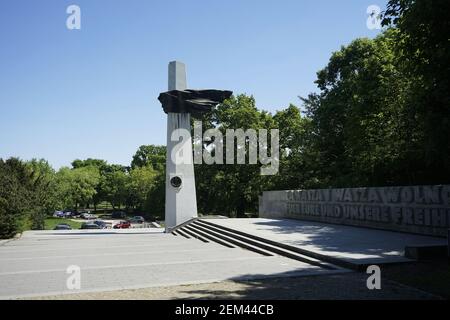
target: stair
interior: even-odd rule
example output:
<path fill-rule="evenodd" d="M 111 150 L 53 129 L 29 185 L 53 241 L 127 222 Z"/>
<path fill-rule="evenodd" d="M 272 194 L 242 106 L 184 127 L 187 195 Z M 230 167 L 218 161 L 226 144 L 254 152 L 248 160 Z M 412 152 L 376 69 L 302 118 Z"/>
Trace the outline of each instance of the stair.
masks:
<path fill-rule="evenodd" d="M 271 256 L 274 255 L 260 247 L 256 246 L 251 243 L 244 241 L 246 240 L 239 239 L 223 232 L 216 232 L 213 230 L 204 227 L 200 224 L 194 222 L 184 228 L 191 228 L 195 232 L 201 232 L 204 234 L 208 234 L 215 238 L 219 238 L 223 242 L 252 251 L 265 256 Z"/>
<path fill-rule="evenodd" d="M 329 270 L 335 270 L 340 268 L 335 265 L 308 254 L 304 254 L 309 252 L 293 247 L 273 241 L 251 235 L 246 233 L 221 226 L 215 224 L 204 220 L 195 219 L 171 231 L 175 235 L 180 235 L 187 238 L 193 238 L 205 242 L 214 242 L 227 247 L 232 248 L 238 247 L 255 252 L 264 256 L 270 256 L 279 255 L 305 263 L 323 268 Z"/>

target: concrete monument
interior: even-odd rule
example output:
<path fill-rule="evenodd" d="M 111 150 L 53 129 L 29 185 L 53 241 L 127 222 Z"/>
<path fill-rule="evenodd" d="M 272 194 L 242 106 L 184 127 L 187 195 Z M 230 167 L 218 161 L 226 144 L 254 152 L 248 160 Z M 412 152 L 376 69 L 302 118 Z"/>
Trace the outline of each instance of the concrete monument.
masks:
<path fill-rule="evenodd" d="M 158 98 L 162 105 L 164 112 L 167 113 L 167 142 L 166 165 L 166 188 L 165 211 L 165 222 L 166 232 L 169 232 L 175 227 L 193 218 L 197 217 L 197 206 L 195 184 L 195 179 L 193 162 L 192 141 L 190 123 L 191 115 L 197 117 L 203 113 L 211 111 L 213 107 L 227 99 L 232 95 L 232 91 L 208 90 L 188 90 L 186 80 L 186 69 L 184 64 L 180 62 L 174 61 L 169 63 L 169 69 L 168 92 L 161 93 Z M 176 161 L 173 156 L 174 152 L 180 149 L 180 144 L 182 145 L 181 149 L 188 154 L 183 154 L 183 161 Z M 179 136 L 177 132 L 183 132 L 183 136 Z"/>

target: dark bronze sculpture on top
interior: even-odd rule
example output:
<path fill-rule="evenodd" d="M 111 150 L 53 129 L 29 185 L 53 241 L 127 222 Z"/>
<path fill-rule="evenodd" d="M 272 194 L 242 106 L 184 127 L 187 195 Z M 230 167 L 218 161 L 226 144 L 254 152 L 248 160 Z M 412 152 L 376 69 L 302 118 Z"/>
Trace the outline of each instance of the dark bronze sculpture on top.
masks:
<path fill-rule="evenodd" d="M 162 93 L 159 95 L 158 100 L 162 103 L 163 109 L 165 113 L 189 113 L 198 118 L 203 113 L 209 112 L 217 105 L 221 103 L 226 99 L 230 98 L 232 94 L 232 91 L 216 90 L 195 90 L 187 89 L 185 90 L 174 90 Z"/>

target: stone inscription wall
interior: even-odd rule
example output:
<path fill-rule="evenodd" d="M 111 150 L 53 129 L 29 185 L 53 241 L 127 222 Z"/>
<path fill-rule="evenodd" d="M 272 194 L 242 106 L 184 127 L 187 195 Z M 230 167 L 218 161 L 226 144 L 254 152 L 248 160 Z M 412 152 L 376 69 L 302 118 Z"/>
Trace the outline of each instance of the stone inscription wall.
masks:
<path fill-rule="evenodd" d="M 259 211 L 260 217 L 271 218 L 290 218 L 339 224 L 360 226 L 428 235 L 447 237 L 447 231 L 450 227 L 450 185 L 437 185 L 435 186 L 415 186 L 372 188 L 357 188 L 306 190 L 272 191 L 264 192 L 260 199 Z"/>

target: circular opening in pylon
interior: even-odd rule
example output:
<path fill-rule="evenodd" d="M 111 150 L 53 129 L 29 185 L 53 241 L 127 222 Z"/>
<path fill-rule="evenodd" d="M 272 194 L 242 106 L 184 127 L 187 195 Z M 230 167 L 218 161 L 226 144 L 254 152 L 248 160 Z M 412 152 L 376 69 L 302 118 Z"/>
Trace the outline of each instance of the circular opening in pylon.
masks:
<path fill-rule="evenodd" d="M 180 187 L 182 183 L 182 179 L 178 176 L 174 176 L 176 177 L 172 177 L 170 181 L 171 185 L 175 188 L 179 188 Z"/>

